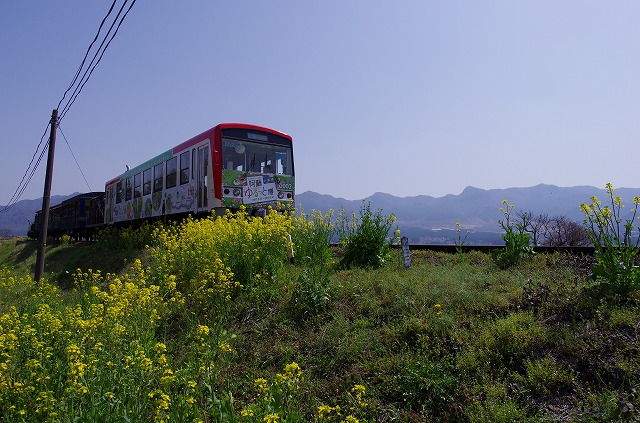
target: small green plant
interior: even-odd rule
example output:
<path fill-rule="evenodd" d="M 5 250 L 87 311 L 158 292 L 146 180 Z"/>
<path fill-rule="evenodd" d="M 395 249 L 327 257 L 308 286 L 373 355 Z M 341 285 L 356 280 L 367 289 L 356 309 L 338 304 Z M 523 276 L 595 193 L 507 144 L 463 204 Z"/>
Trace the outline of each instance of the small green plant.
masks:
<path fill-rule="evenodd" d="M 63 246 L 67 246 L 70 244 L 71 238 L 68 234 L 63 234 L 59 239 L 60 245 Z"/>
<path fill-rule="evenodd" d="M 345 214 L 343 209 L 340 210 L 336 225 L 340 240 L 344 249 L 344 253 L 340 263 L 342 267 L 347 268 L 357 267 L 364 268 L 378 268 L 384 265 L 388 258 L 389 252 L 389 244 L 387 237 L 390 229 L 396 219 L 393 214 L 386 216 L 379 210 L 375 213 L 371 213 L 370 204 L 363 203 L 359 212 L 359 219 L 353 212 L 350 218 Z"/>
<path fill-rule="evenodd" d="M 611 205 L 602 206 L 602 202 L 596 197 L 591 197 L 591 205 L 583 204 L 580 207 L 585 216 L 584 222 L 589 237 L 595 248 L 596 264 L 592 266 L 593 275 L 595 279 L 601 281 L 600 286 L 605 294 L 612 294 L 627 298 L 633 292 L 640 290 L 640 271 L 636 264 L 640 250 L 639 245 L 640 239 L 637 228 L 634 235 L 634 224 L 637 218 L 638 204 L 640 204 L 640 197 L 634 197 L 633 202 L 634 206 L 628 219 L 622 219 L 622 210 L 624 206 L 621 198 L 615 195 L 615 191 L 611 183 L 606 183 L 606 189 Z"/>
<path fill-rule="evenodd" d="M 426 407 L 436 414 L 443 413 L 449 405 L 456 400 L 456 392 L 459 388 L 459 381 L 454 364 L 443 360 L 439 361 L 412 361 L 400 364 L 396 372 L 391 388 L 395 396 L 402 399 L 407 406 L 416 411 Z"/>
<path fill-rule="evenodd" d="M 530 244 L 530 234 L 526 230 L 528 223 L 526 217 L 522 217 L 522 221 L 516 222 L 510 217 L 514 206 L 507 199 L 502 202 L 505 207 L 501 207 L 500 210 L 505 216 L 505 220 L 499 220 L 499 224 L 505 232 L 501 236 L 505 243 L 505 248 L 492 252 L 492 257 L 495 263 L 501 268 L 505 269 L 519 263 L 522 259 L 530 256 L 534 253 L 533 248 Z"/>
<path fill-rule="evenodd" d="M 456 222 L 456 228 L 457 238 L 453 240 L 456 247 L 456 251 L 458 258 L 460 262 L 464 261 L 463 247 L 464 247 L 466 240 L 471 232 L 468 229 L 463 237 L 461 233 L 461 226 L 460 222 Z"/>
<path fill-rule="evenodd" d="M 330 301 L 329 282 L 331 269 L 329 265 L 332 258 L 330 242 L 335 230 L 332 220 L 333 210 L 323 214 L 319 211 L 315 210 L 307 214 L 299 208 L 292 220 L 292 238 L 296 264 L 306 267 L 298 279 L 298 283 L 291 297 L 291 310 L 296 318 L 304 318 L 322 311 L 326 309 Z"/>
<path fill-rule="evenodd" d="M 304 270 L 298 281 L 297 289 L 292 293 L 291 302 L 291 310 L 296 318 L 302 319 L 318 313 L 325 310 L 328 306 L 331 298 L 329 287 L 330 278 L 329 274 L 322 269 L 317 267 L 311 267 L 308 269 Z"/>
<path fill-rule="evenodd" d="M 574 382 L 574 375 L 570 368 L 556 362 L 553 358 L 547 356 L 540 359 L 527 359 L 524 363 L 525 375 L 515 375 L 514 380 L 518 381 L 524 394 L 528 395 L 543 396 L 556 396 L 562 393 L 571 392 Z"/>
<path fill-rule="evenodd" d="M 276 373 L 272 380 L 268 380 L 265 378 L 258 378 L 254 380 L 255 385 L 256 395 L 255 401 L 240 411 L 242 421 L 260 421 L 276 423 L 280 421 L 291 422 L 299 422 L 304 420 L 296 409 L 295 403 L 298 398 L 301 385 L 304 379 L 302 371 L 299 365 L 295 362 L 292 362 L 286 365 L 283 373 Z"/>

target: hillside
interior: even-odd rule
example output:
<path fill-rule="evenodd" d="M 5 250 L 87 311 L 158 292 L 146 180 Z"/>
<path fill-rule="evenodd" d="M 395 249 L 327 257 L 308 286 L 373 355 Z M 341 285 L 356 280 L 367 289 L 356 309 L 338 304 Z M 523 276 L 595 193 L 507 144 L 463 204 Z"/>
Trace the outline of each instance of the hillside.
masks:
<path fill-rule="evenodd" d="M 637 301 L 622 303 L 599 297 L 588 272 L 589 257 L 540 254 L 505 271 L 497 267 L 488 255 L 475 252 L 462 256 L 424 251 L 412 254 L 412 267 L 406 270 L 396 254 L 380 269 L 339 269 L 336 254 L 323 264 L 281 262 L 276 266 L 256 269 L 254 278 L 227 297 L 186 282 L 180 271 L 175 279 L 161 277 L 167 268 L 156 264 L 184 252 L 200 266 L 188 265 L 187 272 L 200 271 L 210 244 L 195 252 L 167 242 L 167 255 L 138 250 L 120 251 L 124 243 L 51 245 L 47 252 L 49 281 L 68 286 L 61 296 L 45 284 L 37 286 L 20 285 L 21 280 L 0 272 L 0 313 L 4 329 L 21 337 L 4 352 L 9 373 L 22 391 L 0 383 L 0 410 L 8 421 L 20 421 L 20 413 L 38 407 L 42 420 L 87 421 L 155 421 L 312 422 L 545 422 L 638 421 L 640 404 L 640 331 Z M 0 241 L 3 264 L 23 272 L 33 261 L 35 241 Z M 265 254 L 252 248 L 233 249 L 246 255 L 237 261 L 246 266 Z M 75 279 L 75 290 L 68 290 L 76 265 L 84 269 Z M 199 237 L 206 228 L 199 226 L 188 236 Z M 110 257 L 118 257 L 120 265 L 114 267 Z M 176 294 L 174 280 L 185 297 Z M 248 238 L 240 237 L 242 247 Z"/>

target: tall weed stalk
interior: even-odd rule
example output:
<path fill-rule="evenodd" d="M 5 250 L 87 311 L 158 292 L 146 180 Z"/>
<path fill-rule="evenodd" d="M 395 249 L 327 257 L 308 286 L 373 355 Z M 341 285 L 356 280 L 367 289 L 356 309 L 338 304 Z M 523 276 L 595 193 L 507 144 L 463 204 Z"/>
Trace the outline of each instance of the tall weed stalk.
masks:
<path fill-rule="evenodd" d="M 315 314 L 323 310 L 328 306 L 330 299 L 329 285 L 330 279 L 330 263 L 332 256 L 330 242 L 335 231 L 335 227 L 332 222 L 333 210 L 325 214 L 315 210 L 307 215 L 301 209 L 293 220 L 292 238 L 297 262 L 305 267 L 299 278 L 297 288 L 291 296 L 292 310 L 297 318 Z"/>
<path fill-rule="evenodd" d="M 530 234 L 525 231 L 528 223 L 525 217 L 521 222 L 517 222 L 512 219 L 511 215 L 514 205 L 510 204 L 508 200 L 504 200 L 502 204 L 506 207 L 501 207 L 500 210 L 504 215 L 505 219 L 499 221 L 500 226 L 505 232 L 501 236 L 505 243 L 504 249 L 497 250 L 492 253 L 492 257 L 494 261 L 500 268 L 504 269 L 516 265 L 523 259 L 534 254 L 533 248 L 530 244 Z"/>

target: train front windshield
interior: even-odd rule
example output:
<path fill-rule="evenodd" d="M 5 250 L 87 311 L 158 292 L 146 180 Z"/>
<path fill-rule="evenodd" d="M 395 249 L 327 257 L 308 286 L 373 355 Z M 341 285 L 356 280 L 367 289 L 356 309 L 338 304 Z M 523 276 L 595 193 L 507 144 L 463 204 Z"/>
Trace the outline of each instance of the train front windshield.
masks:
<path fill-rule="evenodd" d="M 222 137 L 222 158 L 224 170 L 233 170 L 243 172 L 251 172 L 293 176 L 292 150 L 290 147 L 268 144 L 246 140 L 242 140 Z"/>

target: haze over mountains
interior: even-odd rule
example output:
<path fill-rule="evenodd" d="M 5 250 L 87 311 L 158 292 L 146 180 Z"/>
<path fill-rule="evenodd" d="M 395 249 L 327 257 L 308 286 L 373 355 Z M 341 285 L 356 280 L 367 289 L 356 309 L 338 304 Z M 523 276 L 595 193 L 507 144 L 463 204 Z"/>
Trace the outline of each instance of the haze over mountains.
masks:
<path fill-rule="evenodd" d="M 542 184 L 531 187 L 483 190 L 469 186 L 460 194 L 437 197 L 423 195 L 408 197 L 398 197 L 383 193 L 376 193 L 362 200 L 348 200 L 309 191 L 297 194 L 295 204 L 307 212 L 314 210 L 326 212 L 332 209 L 336 212 L 342 208 L 348 213 L 357 212 L 364 203 L 369 203 L 373 213 L 381 208 L 383 214 L 395 214 L 397 218 L 396 225 L 412 244 L 452 244 L 457 235 L 455 231 L 456 222 L 460 222 L 463 236 L 470 231 L 466 244 L 497 245 L 502 244 L 498 220 L 503 218 L 500 208 L 504 199 L 514 205 L 516 210 L 524 210 L 535 214 L 544 213 L 550 216 L 564 216 L 581 224 L 584 218 L 579 207 L 581 203 L 590 203 L 591 196 L 597 196 L 606 206 L 608 198 L 605 190 L 589 186 L 563 187 Z M 25 236 L 30 222 L 42 203 L 41 199 L 20 201 L 6 213 L 0 213 L 0 236 Z M 621 197 L 627 209 L 631 209 L 633 197 L 640 196 L 640 188 L 616 188 L 616 195 Z M 56 204 L 76 194 L 68 196 L 52 196 L 51 205 Z"/>
<path fill-rule="evenodd" d="M 350 200 L 309 192 L 298 194 L 295 202 L 302 205 L 304 211 L 319 210 L 326 212 L 331 208 L 336 211 L 342 207 L 349 212 L 353 211 L 357 213 L 364 202 L 369 202 L 372 212 L 380 208 L 384 214 L 394 213 L 398 219 L 396 223 L 403 236 L 407 236 L 412 244 L 453 244 L 458 235 L 455 230 L 457 221 L 461 224 L 462 236 L 471 231 L 465 243 L 480 245 L 499 245 L 504 244 L 500 237 L 501 229 L 498 223 L 504 216 L 500 210 L 503 200 L 507 200 L 514 205 L 514 210 L 523 210 L 535 214 L 546 213 L 549 217 L 563 216 L 582 224 L 584 217 L 579 206 L 584 203 L 591 204 L 591 196 L 597 196 L 606 206 L 608 197 L 605 190 L 590 186 L 560 187 L 552 185 L 541 184 L 532 187 L 483 190 L 469 186 L 459 195 L 450 194 L 442 197 L 434 197 L 423 195 L 402 198 L 382 193 L 376 193 L 362 200 Z M 640 188 L 618 188 L 614 193 L 622 198 L 629 210 L 633 204 L 633 196 L 640 196 Z"/>

